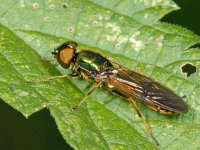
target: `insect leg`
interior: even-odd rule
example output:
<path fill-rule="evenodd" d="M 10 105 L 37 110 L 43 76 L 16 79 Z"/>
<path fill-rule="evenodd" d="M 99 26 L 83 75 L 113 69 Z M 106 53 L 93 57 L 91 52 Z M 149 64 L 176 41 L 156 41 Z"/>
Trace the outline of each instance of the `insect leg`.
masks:
<path fill-rule="evenodd" d="M 77 77 L 80 75 L 76 73 L 73 74 L 67 74 L 59 76 L 51 77 L 45 80 L 29 81 L 26 81 L 26 83 L 40 83 L 49 81 L 63 78 L 70 76 L 73 77 Z"/>
<path fill-rule="evenodd" d="M 155 142 L 158 147 L 159 145 L 159 144 L 155 137 L 154 137 L 152 132 L 150 128 L 148 123 L 147 123 L 145 119 L 140 112 L 140 111 L 136 103 L 132 97 L 129 97 L 128 100 L 132 102 L 136 111 L 138 115 L 141 119 L 144 124 L 145 127 L 147 131 L 151 137 Z"/>
<path fill-rule="evenodd" d="M 102 82 L 99 82 L 97 83 L 89 90 L 81 101 L 77 104 L 72 107 L 73 111 L 74 110 L 81 106 L 83 102 L 85 102 L 90 94 L 92 94 L 92 92 L 96 91 L 94 90 L 101 86 Z"/>

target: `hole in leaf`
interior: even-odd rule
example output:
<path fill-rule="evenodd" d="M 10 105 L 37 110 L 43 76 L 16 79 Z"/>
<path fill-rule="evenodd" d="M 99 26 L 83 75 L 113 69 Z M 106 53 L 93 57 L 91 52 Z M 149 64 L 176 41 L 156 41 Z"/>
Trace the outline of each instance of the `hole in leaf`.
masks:
<path fill-rule="evenodd" d="M 183 73 L 186 73 L 187 78 L 188 77 L 196 72 L 196 66 L 193 65 L 189 63 L 184 64 L 181 68 Z"/>
<path fill-rule="evenodd" d="M 65 3 L 62 5 L 63 9 L 67 9 L 68 8 L 68 4 Z"/>

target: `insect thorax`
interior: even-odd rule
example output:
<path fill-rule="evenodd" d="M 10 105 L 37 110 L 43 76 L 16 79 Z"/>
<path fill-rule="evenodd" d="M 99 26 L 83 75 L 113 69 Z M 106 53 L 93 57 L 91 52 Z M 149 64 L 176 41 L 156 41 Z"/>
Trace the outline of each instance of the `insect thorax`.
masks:
<path fill-rule="evenodd" d="M 112 67 L 112 65 L 109 61 L 108 59 L 97 53 L 96 53 L 89 51 L 82 51 L 78 53 L 77 52 L 76 61 L 75 59 L 75 64 L 80 72 L 86 76 L 88 76 L 90 78 L 94 79 L 98 73 L 102 72 L 108 68 Z"/>

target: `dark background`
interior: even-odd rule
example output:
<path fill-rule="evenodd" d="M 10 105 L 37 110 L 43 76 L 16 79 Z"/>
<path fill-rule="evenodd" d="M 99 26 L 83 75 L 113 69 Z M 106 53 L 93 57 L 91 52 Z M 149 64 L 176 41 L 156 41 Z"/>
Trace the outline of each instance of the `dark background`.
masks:
<path fill-rule="evenodd" d="M 200 35 L 200 1 L 198 0 L 174 0 L 181 8 L 181 10 L 175 11 L 165 16 L 162 20 L 163 21 L 168 22 L 170 23 L 179 25 L 188 29 L 199 35 Z"/>
<path fill-rule="evenodd" d="M 54 150 L 56 149 L 61 150 L 72 149 L 64 140 L 58 130 L 53 118 L 50 115 L 49 110 L 45 109 L 39 112 L 34 114 L 28 119 L 24 118 L 21 114 L 0 100 L 0 121 L 1 119 L 0 126 L 0 150 L 6 149 L 7 150 Z M 179 25 L 188 29 L 199 35 L 200 35 L 200 21 L 199 17 L 200 13 L 200 1 L 196 0 L 174 0 L 181 8 L 181 10 L 175 11 L 169 14 L 161 20 L 170 23 Z M 197 44 L 196 47 L 200 47 Z"/>

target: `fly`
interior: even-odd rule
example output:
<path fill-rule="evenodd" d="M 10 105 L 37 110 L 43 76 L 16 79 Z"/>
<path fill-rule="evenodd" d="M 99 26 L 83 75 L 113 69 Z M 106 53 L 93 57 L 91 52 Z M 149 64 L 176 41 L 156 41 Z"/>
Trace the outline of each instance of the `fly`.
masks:
<path fill-rule="evenodd" d="M 88 80 L 92 80 L 95 84 L 87 93 L 81 101 L 76 105 L 71 108 L 75 109 L 82 105 L 82 104 L 93 91 L 99 87 L 103 86 L 111 92 L 121 96 L 132 102 L 135 109 L 138 115 L 141 119 L 145 127 L 149 134 L 155 142 L 158 147 L 160 145 L 154 136 L 148 124 L 145 119 L 142 115 L 136 103 L 135 99 L 138 99 L 145 103 L 148 107 L 154 110 L 166 115 L 176 113 L 184 113 L 188 111 L 188 106 L 183 100 L 183 98 L 179 96 L 169 89 L 149 78 L 139 73 L 130 70 L 116 63 L 112 62 L 105 57 L 98 53 L 93 52 L 88 50 L 83 50 L 77 53 L 78 44 L 74 42 L 70 41 L 63 44 L 57 48 L 52 53 L 62 67 L 68 69 L 73 64 L 73 74 L 65 74 L 65 75 L 48 78 L 46 81 L 63 78 L 70 76 L 77 77 L 81 77 Z M 36 81 L 39 82 L 44 82 L 42 81 Z"/>

